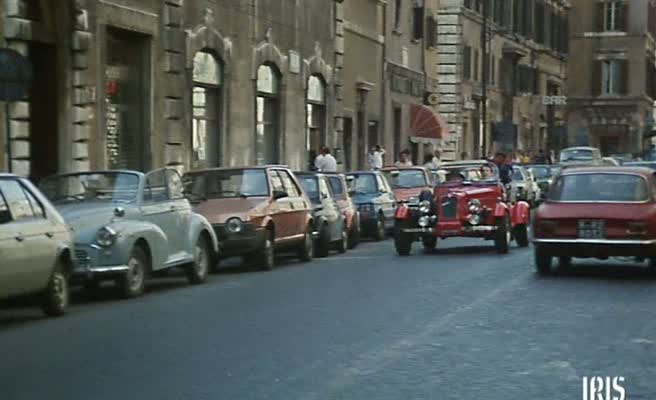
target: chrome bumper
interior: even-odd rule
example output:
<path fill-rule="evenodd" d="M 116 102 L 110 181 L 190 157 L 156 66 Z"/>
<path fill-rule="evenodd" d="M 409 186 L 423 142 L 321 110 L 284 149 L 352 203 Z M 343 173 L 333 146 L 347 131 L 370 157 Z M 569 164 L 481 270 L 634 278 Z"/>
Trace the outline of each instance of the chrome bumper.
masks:
<path fill-rule="evenodd" d="M 571 244 L 592 245 L 616 245 L 643 246 L 656 245 L 656 240 L 634 240 L 600 239 L 532 239 L 533 244 L 560 244 L 567 245 Z"/>
<path fill-rule="evenodd" d="M 403 232 L 406 233 L 433 233 L 435 229 L 431 228 L 427 227 L 428 228 L 413 228 L 403 229 Z"/>
<path fill-rule="evenodd" d="M 494 232 L 498 229 L 497 228 L 496 226 L 467 226 L 462 229 L 466 233 L 487 233 Z"/>

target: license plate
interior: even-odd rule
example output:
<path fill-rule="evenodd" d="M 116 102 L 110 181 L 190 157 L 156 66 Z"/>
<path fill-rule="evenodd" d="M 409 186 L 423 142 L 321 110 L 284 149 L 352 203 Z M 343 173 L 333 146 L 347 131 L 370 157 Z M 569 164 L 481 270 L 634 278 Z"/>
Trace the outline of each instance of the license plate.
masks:
<path fill-rule="evenodd" d="M 605 238 L 606 234 L 605 220 L 578 220 L 578 237 L 584 239 L 594 239 Z"/>

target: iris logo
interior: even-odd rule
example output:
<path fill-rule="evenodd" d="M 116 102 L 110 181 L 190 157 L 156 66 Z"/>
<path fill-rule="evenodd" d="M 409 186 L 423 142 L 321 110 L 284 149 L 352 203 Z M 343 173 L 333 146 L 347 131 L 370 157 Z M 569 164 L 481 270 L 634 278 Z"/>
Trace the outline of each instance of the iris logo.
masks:
<path fill-rule="evenodd" d="M 623 385 L 625 381 L 624 377 L 597 377 L 583 377 L 582 384 L 582 388 L 583 400 L 626 400 L 626 391 Z"/>

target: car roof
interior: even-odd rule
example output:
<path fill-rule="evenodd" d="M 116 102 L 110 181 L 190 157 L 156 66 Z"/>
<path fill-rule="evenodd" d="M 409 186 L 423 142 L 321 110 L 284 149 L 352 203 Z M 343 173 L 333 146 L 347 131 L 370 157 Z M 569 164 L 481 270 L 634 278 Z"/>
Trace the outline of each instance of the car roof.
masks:
<path fill-rule="evenodd" d="M 0 178 L 20 178 L 17 175 L 9 173 L 0 173 Z"/>
<path fill-rule="evenodd" d="M 483 164 L 487 164 L 492 163 L 488 160 L 481 159 L 479 160 L 470 160 L 454 161 L 446 162 L 442 163 L 441 167 L 458 166 L 479 165 Z"/>
<path fill-rule="evenodd" d="M 373 175 L 381 173 L 379 172 L 381 171 L 364 170 L 360 171 L 351 171 L 346 173 L 346 175 L 354 175 L 371 174 Z"/>
<path fill-rule="evenodd" d="M 597 150 L 599 149 L 595 147 L 585 146 L 575 146 L 577 147 L 572 147 L 566 148 L 560 151 L 575 150 Z"/>
<path fill-rule="evenodd" d="M 246 169 L 255 170 L 264 170 L 272 168 L 290 169 L 285 165 L 255 165 L 253 166 L 243 166 L 221 167 L 213 167 L 200 169 L 192 170 L 185 172 L 185 175 L 190 174 L 199 174 L 218 171 L 243 170 L 248 170 Z"/>
<path fill-rule="evenodd" d="M 412 169 L 421 170 L 426 170 L 426 168 L 422 166 L 387 166 L 381 169 L 383 171 L 404 170 L 414 170 Z"/>
<path fill-rule="evenodd" d="M 568 175 L 580 173 L 590 173 L 594 172 L 603 173 L 616 173 L 634 174 L 641 175 L 645 177 L 651 177 L 654 172 L 652 169 L 643 167 L 635 166 L 577 166 L 564 169 L 561 171 L 561 175 Z"/>
<path fill-rule="evenodd" d="M 309 171 L 293 171 L 295 175 L 300 176 L 314 176 L 318 177 L 325 176 L 325 174 L 321 172 Z"/>
<path fill-rule="evenodd" d="M 145 173 L 140 171 L 123 169 L 107 170 L 99 170 L 79 171 L 56 174 L 51 175 L 44 178 L 45 179 L 52 177 L 59 176 L 69 176 L 87 174 L 116 174 L 120 173 L 127 174 L 132 174 L 140 176 L 145 176 L 149 172 L 162 169 L 174 169 L 172 168 L 158 168 L 152 170 Z"/>

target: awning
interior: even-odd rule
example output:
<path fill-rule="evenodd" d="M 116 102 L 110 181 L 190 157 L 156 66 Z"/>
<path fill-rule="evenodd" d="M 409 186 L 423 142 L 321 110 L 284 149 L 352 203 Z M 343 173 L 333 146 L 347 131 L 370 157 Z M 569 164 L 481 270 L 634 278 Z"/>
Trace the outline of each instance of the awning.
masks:
<path fill-rule="evenodd" d="M 410 123 L 411 135 L 410 140 L 415 143 L 422 143 L 439 144 L 442 140 L 447 138 L 449 130 L 446 121 L 436 112 L 432 109 L 426 106 L 417 104 L 410 104 Z"/>

